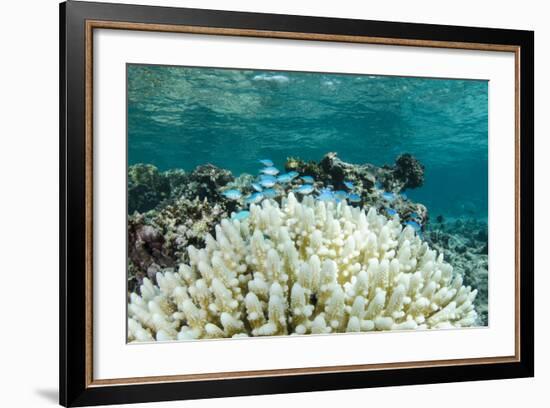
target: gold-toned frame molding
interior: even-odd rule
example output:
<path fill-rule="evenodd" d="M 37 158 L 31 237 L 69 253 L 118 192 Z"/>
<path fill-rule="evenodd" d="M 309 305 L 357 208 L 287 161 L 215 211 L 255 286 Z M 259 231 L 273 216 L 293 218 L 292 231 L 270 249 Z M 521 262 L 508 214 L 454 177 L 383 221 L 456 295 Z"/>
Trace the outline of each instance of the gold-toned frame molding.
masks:
<path fill-rule="evenodd" d="M 86 130 L 85 134 L 86 174 L 85 195 L 86 199 L 85 254 L 86 315 L 85 380 L 86 388 L 119 385 L 231 379 L 244 378 L 286 376 L 328 373 L 417 368 L 504 363 L 512 363 L 521 361 L 520 350 L 520 161 L 520 46 L 509 45 L 457 42 L 342 35 L 257 30 L 140 23 L 133 23 L 114 21 L 86 20 L 86 109 L 85 116 Z M 110 29 L 140 31 L 267 38 L 338 42 L 472 50 L 514 53 L 515 61 L 515 246 L 515 350 L 514 356 L 489 357 L 372 364 L 311 367 L 284 369 L 262 370 L 162 376 L 117 378 L 113 379 L 93 379 L 93 372 L 93 35 L 94 29 Z"/>

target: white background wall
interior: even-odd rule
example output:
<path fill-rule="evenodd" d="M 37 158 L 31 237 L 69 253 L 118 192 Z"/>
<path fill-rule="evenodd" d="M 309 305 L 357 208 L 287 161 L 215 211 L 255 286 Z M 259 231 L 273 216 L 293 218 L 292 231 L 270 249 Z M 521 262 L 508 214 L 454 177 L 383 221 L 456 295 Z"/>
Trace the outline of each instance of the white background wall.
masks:
<path fill-rule="evenodd" d="M 57 402 L 58 358 L 58 119 L 58 0 L 27 0 L 0 3 L 2 21 L 0 25 L 0 322 L 0 407 L 32 407 L 55 406 Z M 545 2 L 534 0 L 513 1 L 501 0 L 447 2 L 398 0 L 379 2 L 345 0 L 331 1 L 281 0 L 274 1 L 220 0 L 149 0 L 142 3 L 204 8 L 446 24 L 526 29 L 536 30 L 536 117 L 536 187 L 537 191 L 536 262 L 536 379 L 528 379 L 374 389 L 152 404 L 146 406 L 173 407 L 211 407 L 222 404 L 226 407 L 266 407 L 308 405 L 333 406 L 347 404 L 362 406 L 462 407 L 466 405 L 503 407 L 514 406 L 548 406 L 548 387 L 550 383 L 548 309 L 550 273 L 546 259 L 550 222 L 546 213 L 550 197 L 548 148 L 550 129 L 547 119 L 550 63 L 550 27 Z"/>

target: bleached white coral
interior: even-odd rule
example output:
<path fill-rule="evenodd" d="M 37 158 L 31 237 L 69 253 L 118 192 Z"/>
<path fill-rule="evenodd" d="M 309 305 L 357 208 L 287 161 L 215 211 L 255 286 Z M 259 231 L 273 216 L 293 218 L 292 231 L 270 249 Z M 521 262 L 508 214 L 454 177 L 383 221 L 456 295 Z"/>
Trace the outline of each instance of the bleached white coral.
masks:
<path fill-rule="evenodd" d="M 291 192 L 280 206 L 273 200 L 264 200 L 260 206 L 252 205 L 249 218 L 241 221 L 225 219 L 215 228 L 215 238 L 208 234 L 204 250 L 188 246 L 189 264 L 180 264 L 178 271 L 168 270 L 157 274 L 157 286 L 146 278 L 141 288 L 141 296 L 132 292 L 129 305 L 128 337 L 130 341 L 140 341 L 299 334 L 462 327 L 475 325 L 477 317 L 473 304 L 477 291 L 463 285 L 461 276 L 453 274 L 453 269 L 408 227 L 402 228 L 398 216 L 388 219 L 372 208 L 368 211 L 341 203 L 316 201 L 307 196 L 300 203 Z"/>

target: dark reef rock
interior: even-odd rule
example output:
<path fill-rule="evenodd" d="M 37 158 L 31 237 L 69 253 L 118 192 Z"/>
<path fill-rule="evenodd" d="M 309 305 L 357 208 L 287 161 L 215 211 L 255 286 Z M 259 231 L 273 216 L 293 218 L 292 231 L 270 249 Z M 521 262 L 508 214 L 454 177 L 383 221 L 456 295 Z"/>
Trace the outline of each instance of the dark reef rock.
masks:
<path fill-rule="evenodd" d="M 182 196 L 192 199 L 196 198 L 214 200 L 219 197 L 219 189 L 234 180 L 230 171 L 209 164 L 198 166 L 191 174 L 175 168 L 161 173 L 155 166 L 149 164 L 137 164 L 129 167 L 128 174 L 128 214 L 136 212 L 142 213 L 162 205 L 163 201 L 176 199 Z"/>
<path fill-rule="evenodd" d="M 163 268 L 174 267 L 184 260 L 185 248 L 189 245 L 203 247 L 205 237 L 223 217 L 227 216 L 233 204 L 220 195 L 220 189 L 235 180 L 230 171 L 209 164 L 198 166 L 191 174 L 178 169 L 161 172 L 153 165 L 137 164 L 129 167 L 128 178 L 128 291 L 136 291 L 145 276 L 155 280 L 155 274 Z"/>
<path fill-rule="evenodd" d="M 171 199 L 185 197 L 192 200 L 197 197 L 201 199 L 207 199 L 211 201 L 217 200 L 219 196 L 219 189 L 229 183 L 234 179 L 230 171 L 218 167 L 211 164 L 199 165 L 179 183 L 172 186 Z"/>
<path fill-rule="evenodd" d="M 197 197 L 193 200 L 183 197 L 166 203 L 161 208 L 152 210 L 142 214 L 136 213 L 128 217 L 128 257 L 129 291 L 136 291 L 146 275 L 154 281 L 156 273 L 164 268 L 175 267 L 180 263 L 187 261 L 185 250 L 189 244 L 200 248 L 204 247 L 204 240 L 208 233 L 213 233 L 215 225 L 228 215 L 223 204 L 214 204 L 205 199 L 201 200 Z"/>
<path fill-rule="evenodd" d="M 189 182 L 189 174 L 184 171 L 180 169 L 172 169 L 161 173 L 168 182 L 170 186 L 170 196 L 173 197 L 176 191 L 184 185 Z"/>
<path fill-rule="evenodd" d="M 147 164 L 137 164 L 129 167 L 128 176 L 128 212 L 130 213 L 147 211 L 155 207 L 161 201 L 169 197 L 171 189 L 169 179 L 162 174 L 155 166 Z"/>
<path fill-rule="evenodd" d="M 409 154 L 404 154 L 396 158 L 395 166 L 388 166 L 378 167 L 368 163 L 360 165 L 347 163 L 338 158 L 336 153 L 332 152 L 324 156 L 319 165 L 322 171 L 315 175 L 327 175 L 336 188 L 341 188 L 344 180 L 353 180 L 360 181 L 364 189 L 372 189 L 378 181 L 385 191 L 399 193 L 406 189 L 414 189 L 422 186 L 424 181 L 424 166 L 413 156 Z"/>
<path fill-rule="evenodd" d="M 224 199 L 219 192 L 220 188 L 235 180 L 230 171 L 208 164 L 199 166 L 190 174 L 178 169 L 161 172 L 154 166 L 149 164 L 137 164 L 129 167 L 128 172 L 128 291 L 136 291 L 145 276 L 155 280 L 156 273 L 164 268 L 174 267 L 183 260 L 184 250 L 188 245 L 204 246 L 204 238 L 222 218 L 233 204 Z"/>
<path fill-rule="evenodd" d="M 401 181 L 403 184 L 402 190 L 409 188 L 417 188 L 422 186 L 424 182 L 424 167 L 416 158 L 409 154 L 403 154 L 396 159 L 396 162 L 393 170 L 394 178 Z"/>
<path fill-rule="evenodd" d="M 303 175 L 309 175 L 317 179 L 315 184 L 318 189 L 327 187 L 337 190 L 350 191 L 343 182 L 352 182 L 354 186 L 353 191 L 361 197 L 361 202 L 357 204 L 373 206 L 382 212 L 395 210 L 404 221 L 416 221 L 422 226 L 428 221 L 428 213 L 426 207 L 421 204 L 413 202 L 400 193 L 407 188 L 415 188 L 423 185 L 424 175 L 424 166 L 410 154 L 404 154 L 398 157 L 394 166 L 378 167 L 368 163 L 362 164 L 355 164 L 344 162 L 338 157 L 336 153 L 332 152 L 325 155 L 319 163 L 307 162 L 294 157 L 288 158 L 284 168 L 288 171 L 296 171 Z M 384 199 L 384 193 L 393 193 L 389 200 Z"/>
<path fill-rule="evenodd" d="M 218 193 L 219 189 L 234 180 L 234 178 L 230 171 L 218 167 L 211 164 L 205 164 L 207 165 L 198 166 L 191 174 L 189 178 L 190 182 L 188 189 L 185 193 L 189 198 L 195 198 L 186 193 L 190 192 L 201 199 L 215 197 Z"/>
<path fill-rule="evenodd" d="M 321 161 L 320 166 L 336 189 L 341 189 L 345 188 L 343 181 L 350 181 L 358 183 L 363 189 L 372 189 L 376 182 L 374 171 L 374 166 L 368 164 L 362 165 L 358 165 L 347 163 L 338 158 L 336 153 L 332 152 L 325 155 Z"/>
<path fill-rule="evenodd" d="M 297 171 L 298 173 L 316 178 L 320 177 L 323 172 L 320 166 L 317 162 L 311 161 L 307 162 L 296 157 L 289 157 L 285 165 L 285 171 Z"/>
<path fill-rule="evenodd" d="M 403 154 L 398 156 L 394 165 L 395 166 L 385 166 L 375 169 L 376 175 L 382 186 L 385 190 L 398 193 L 408 189 L 414 189 L 422 186 L 424 182 L 424 166 L 413 156 L 409 154 Z"/>

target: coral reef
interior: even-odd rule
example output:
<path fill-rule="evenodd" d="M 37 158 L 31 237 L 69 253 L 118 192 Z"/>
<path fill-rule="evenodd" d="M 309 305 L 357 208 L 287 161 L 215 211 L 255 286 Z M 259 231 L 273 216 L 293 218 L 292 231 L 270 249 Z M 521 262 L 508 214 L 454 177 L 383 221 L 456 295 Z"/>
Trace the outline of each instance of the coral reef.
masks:
<path fill-rule="evenodd" d="M 396 159 L 395 167 L 389 169 L 389 173 L 393 176 L 394 186 L 390 189 L 400 191 L 409 188 L 417 188 L 422 186 L 424 182 L 424 167 L 416 158 L 409 154 L 403 154 Z"/>
<path fill-rule="evenodd" d="M 223 218 L 228 216 L 222 204 L 209 203 L 206 198 L 201 201 L 197 195 L 193 201 L 183 196 L 168 203 L 158 210 L 153 210 L 143 214 L 135 214 L 128 217 L 128 257 L 129 269 L 128 273 L 129 281 L 128 290 L 133 293 L 142 283 L 143 278 L 147 276 L 155 282 L 156 273 L 167 267 L 173 267 L 180 262 L 187 261 L 185 248 L 189 245 L 203 248 L 206 235 L 214 230 L 214 226 Z"/>
<path fill-rule="evenodd" d="M 444 255 L 446 260 L 452 264 L 455 270 L 463 276 L 465 284 L 475 287 L 478 291 L 474 304 L 479 315 L 480 325 L 488 325 L 488 226 L 486 222 L 473 219 L 463 220 L 459 219 L 451 222 L 445 222 L 443 217 L 438 217 L 438 222 L 428 224 L 425 236 L 426 241 L 430 243 L 431 247 Z"/>
<path fill-rule="evenodd" d="M 168 178 L 158 170 L 155 166 L 147 164 L 138 164 L 129 167 L 128 174 L 128 213 L 141 212 L 147 211 L 155 207 L 161 201 L 169 197 L 171 189 L 170 182 Z"/>
<path fill-rule="evenodd" d="M 397 157 L 395 166 L 377 167 L 370 164 L 357 165 L 341 161 L 335 153 L 327 153 L 320 162 L 305 162 L 297 158 L 289 158 L 284 167 L 295 175 L 258 194 L 254 188 L 255 177 L 249 174 L 243 174 L 236 178 L 229 171 L 210 164 L 198 166 L 190 174 L 180 170 L 159 171 L 154 165 L 139 164 L 130 166 L 128 174 L 128 292 L 138 291 L 146 275 L 155 282 L 156 273 L 166 267 L 171 267 L 185 260 L 185 249 L 189 244 L 201 249 L 204 245 L 204 238 L 207 233 L 213 233 L 214 226 L 224 217 L 247 210 L 251 202 L 269 198 L 281 203 L 281 199 L 292 191 L 303 192 L 305 187 L 324 195 L 331 199 L 337 199 L 335 194 L 348 192 L 358 198 L 350 204 L 357 206 L 368 205 L 389 216 L 398 213 L 402 221 L 415 222 L 419 231 L 428 220 L 428 213 L 423 205 L 412 201 L 398 192 L 405 187 L 412 188 L 411 178 L 421 179 L 423 167 L 411 156 L 407 154 Z M 302 177 L 312 177 L 311 184 L 304 184 Z"/>
<path fill-rule="evenodd" d="M 204 238 L 222 218 L 227 216 L 229 210 L 234 207 L 232 203 L 219 197 L 219 189 L 234 180 L 230 171 L 209 164 L 198 166 L 191 174 L 180 170 L 169 170 L 161 173 L 155 166 L 143 164 L 129 166 L 128 180 L 128 291 L 133 292 L 139 289 L 144 277 L 149 276 L 154 282 L 156 273 L 164 268 L 173 266 L 185 260 L 185 248 L 189 245 L 204 246 Z"/>
<path fill-rule="evenodd" d="M 294 170 L 302 174 L 310 175 L 333 185 L 337 188 L 343 188 L 344 180 L 356 180 L 366 189 L 372 189 L 378 181 L 381 183 L 382 187 L 389 191 L 397 193 L 409 188 L 413 188 L 422 187 L 424 180 L 424 167 L 413 155 L 406 153 L 398 156 L 394 166 L 386 166 L 380 167 L 367 163 L 361 165 L 348 163 L 341 160 L 334 151 L 325 155 L 319 163 L 313 162 L 306 162 L 298 158 L 292 157 L 288 158 L 285 167 L 287 171 Z"/>
<path fill-rule="evenodd" d="M 226 185 L 234 180 L 232 173 L 228 170 L 220 168 L 211 164 L 207 164 L 196 167 L 194 171 L 190 174 L 188 183 L 177 191 L 180 195 L 184 195 L 191 199 L 198 197 L 202 200 L 203 198 L 211 199 L 219 194 L 219 190 Z"/>
<path fill-rule="evenodd" d="M 128 337 L 130 341 L 141 341 L 297 334 L 441 328 L 473 326 L 478 322 L 473 304 L 477 291 L 462 285 L 462 277 L 419 237 L 411 226 L 403 227 L 397 214 L 390 218 L 378 213 L 375 208 L 352 207 L 345 201 L 318 201 L 307 195 L 300 201 L 291 193 L 279 203 L 271 199 L 264 199 L 260 205 L 251 204 L 249 216 L 242 220 L 223 218 L 215 228 L 215 238 L 207 233 L 203 249 L 187 246 L 188 261 L 156 273 L 156 283 L 145 277 L 139 294 L 131 292 L 129 306 Z M 146 236 L 156 236 L 152 231 L 141 231 Z"/>
<path fill-rule="evenodd" d="M 354 190 L 360 198 L 356 205 L 364 205 L 373 206 L 382 211 L 390 209 L 390 215 L 394 211 L 398 213 L 402 220 L 414 220 L 423 226 L 428 220 L 428 211 L 424 205 L 414 202 L 401 193 L 406 189 L 413 189 L 422 186 L 424 181 L 424 166 L 410 154 L 404 154 L 397 157 L 394 166 L 384 166 L 380 167 L 367 163 L 358 165 L 342 161 L 336 153 L 332 152 L 325 155 L 319 163 L 305 161 L 292 157 L 288 159 L 285 168 L 296 171 L 302 174 L 311 176 L 320 182 L 320 186 L 331 186 L 336 190 L 347 189 L 346 183 L 351 182 L 354 186 Z"/>
<path fill-rule="evenodd" d="M 155 166 L 148 164 L 137 164 L 129 166 L 128 172 L 128 215 L 136 212 L 143 213 L 161 206 L 164 201 L 177 199 L 183 196 L 192 200 L 196 198 L 203 199 L 218 196 L 218 190 L 235 179 L 229 171 L 210 164 L 198 166 L 191 174 L 179 169 L 175 169 L 162 172 Z"/>

